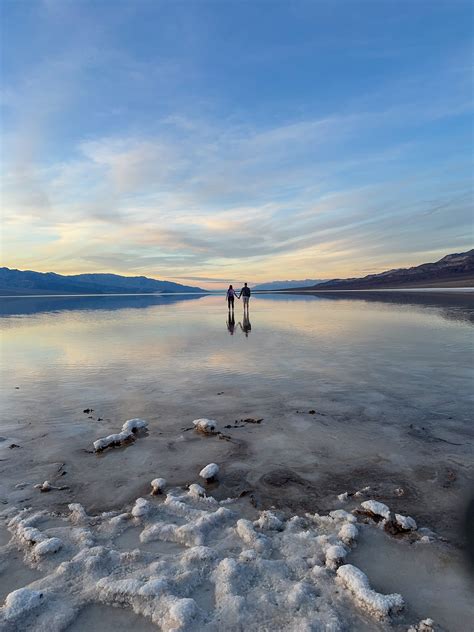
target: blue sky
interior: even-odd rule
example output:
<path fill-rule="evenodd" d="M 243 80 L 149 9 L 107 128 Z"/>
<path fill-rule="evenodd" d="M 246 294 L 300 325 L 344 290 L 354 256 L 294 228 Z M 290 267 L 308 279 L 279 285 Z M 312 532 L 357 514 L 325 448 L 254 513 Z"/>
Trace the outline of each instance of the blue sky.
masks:
<path fill-rule="evenodd" d="M 472 247 L 472 60 L 472 3 L 457 0 L 421 2 L 413 1 L 243 2 L 2 0 L 2 62 L 2 265 L 67 273 L 106 271 L 192 282 L 209 287 L 246 278 L 252 282 L 284 278 L 324 278 L 358 275 L 419 263 Z"/>

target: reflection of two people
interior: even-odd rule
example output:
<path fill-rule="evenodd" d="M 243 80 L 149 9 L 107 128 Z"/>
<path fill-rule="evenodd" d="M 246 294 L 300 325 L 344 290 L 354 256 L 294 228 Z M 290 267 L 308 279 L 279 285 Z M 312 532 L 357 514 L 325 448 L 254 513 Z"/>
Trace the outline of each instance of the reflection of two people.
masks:
<path fill-rule="evenodd" d="M 251 324 L 249 318 L 248 312 L 244 312 L 242 322 L 239 321 L 238 325 L 243 333 L 244 332 L 247 338 L 251 330 Z M 231 310 L 229 310 L 227 318 L 227 328 L 231 336 L 234 334 L 236 325 L 235 324 L 234 312 Z"/>

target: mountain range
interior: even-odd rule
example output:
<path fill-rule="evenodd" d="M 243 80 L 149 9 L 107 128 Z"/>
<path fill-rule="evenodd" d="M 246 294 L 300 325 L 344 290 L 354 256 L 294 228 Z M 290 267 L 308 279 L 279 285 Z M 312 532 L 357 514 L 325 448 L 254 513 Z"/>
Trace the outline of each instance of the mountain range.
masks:
<path fill-rule="evenodd" d="M 329 281 L 309 279 L 302 281 L 274 281 L 253 286 L 253 290 L 267 291 L 284 290 L 292 291 L 303 290 L 358 290 L 412 288 L 421 287 L 474 287 L 474 249 L 466 252 L 450 254 L 436 262 L 423 264 L 408 268 L 393 269 L 381 273 L 368 275 L 360 278 L 334 279 Z M 22 271 L 0 266 L 0 295 L 14 295 L 101 294 L 142 294 L 165 293 L 203 293 L 207 291 L 198 287 L 150 278 L 144 276 L 134 277 L 99 273 L 72 275 L 62 275 L 51 272 L 43 273 L 32 271 Z"/>
<path fill-rule="evenodd" d="M 422 264 L 414 267 L 389 270 L 381 273 L 368 275 L 360 278 L 336 279 L 316 284 L 310 288 L 301 286 L 301 289 L 307 291 L 314 288 L 315 291 L 334 290 L 357 290 L 435 287 L 474 287 L 474 249 L 466 252 L 450 254 L 436 262 Z"/>
<path fill-rule="evenodd" d="M 310 279 L 303 280 L 299 280 L 273 281 L 257 285 L 252 288 L 253 290 L 258 291 L 278 290 L 295 288 L 308 287 L 316 285 L 324 282 L 324 280 Z"/>
<path fill-rule="evenodd" d="M 183 285 L 176 283 L 149 278 L 144 276 L 134 277 L 129 277 L 113 274 L 94 274 L 62 275 L 51 272 L 43 273 L 32 271 L 23 271 L 2 267 L 0 271 L 0 295 L 19 295 L 72 294 L 129 294 L 152 293 L 203 292 L 206 291 L 198 287 Z"/>

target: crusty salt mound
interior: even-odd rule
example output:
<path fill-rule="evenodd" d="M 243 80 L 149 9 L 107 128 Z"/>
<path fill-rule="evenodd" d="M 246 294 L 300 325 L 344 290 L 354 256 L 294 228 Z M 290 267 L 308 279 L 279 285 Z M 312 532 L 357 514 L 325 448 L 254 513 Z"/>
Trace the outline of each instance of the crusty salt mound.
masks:
<path fill-rule="evenodd" d="M 219 468 L 217 464 L 211 463 L 206 466 L 200 471 L 199 476 L 207 482 L 211 482 L 216 479 L 219 472 Z"/>
<path fill-rule="evenodd" d="M 150 493 L 153 495 L 158 495 L 163 493 L 166 487 L 167 483 L 165 479 L 163 478 L 156 478 L 151 481 L 152 492 Z"/>
<path fill-rule="evenodd" d="M 387 595 L 383 595 L 372 590 L 367 577 L 360 569 L 352 565 L 348 564 L 339 567 L 337 571 L 337 580 L 350 591 L 357 603 L 378 618 L 383 618 L 401 609 L 404 605 L 402 596 L 396 593 Z"/>
<path fill-rule="evenodd" d="M 119 433 L 109 435 L 103 438 L 101 438 L 93 442 L 94 451 L 98 452 L 102 451 L 109 447 L 115 447 L 120 446 L 134 439 L 134 435 L 140 430 L 146 429 L 148 424 L 146 421 L 138 418 L 134 418 L 125 422 L 122 427 L 122 431 Z"/>
<path fill-rule="evenodd" d="M 417 526 L 416 522 L 412 517 L 408 516 L 404 516 L 400 514 L 395 514 L 395 521 L 401 530 L 406 531 L 413 531 L 417 530 Z"/>
<path fill-rule="evenodd" d="M 152 621 L 163 632 L 173 631 L 274 630 L 343 630 L 354 617 L 384 619 L 404 606 L 401 595 L 382 595 L 372 590 L 364 573 L 343 561 L 358 537 L 357 518 L 344 510 L 336 510 L 327 515 L 309 514 L 287 518 L 281 512 L 259 511 L 253 521 L 242 515 L 238 500 L 217 502 L 200 486 L 192 483 L 188 490 L 174 489 L 155 497 L 138 498 L 128 512 L 109 512 L 91 517 L 78 503 L 69 504 L 69 513 L 54 520 L 54 527 L 47 528 L 49 513 L 10 509 L 0 514 L 12 536 L 9 543 L 0 549 L 0 561 L 14 550 L 23 550 L 26 564 L 40 568 L 44 576 L 31 584 L 9 594 L 0 610 L 0 630 L 7 632 L 31 629 L 37 632 L 60 632 L 73 621 L 82 607 L 92 603 L 102 603 L 130 609 Z M 129 533 L 136 533 L 136 544 L 124 546 Z M 347 610 L 352 601 L 360 614 Z"/>
<path fill-rule="evenodd" d="M 215 420 L 211 420 L 206 418 L 201 418 L 193 421 L 193 423 L 195 430 L 203 434 L 209 435 L 216 434 L 217 428 L 217 423 Z"/>
<path fill-rule="evenodd" d="M 416 521 L 412 517 L 402 515 L 397 513 L 393 514 L 390 510 L 388 506 L 380 502 L 372 500 L 369 500 L 361 503 L 360 509 L 356 509 L 355 513 L 365 516 L 377 523 L 388 533 L 395 536 L 408 534 L 412 535 L 417 529 Z"/>
<path fill-rule="evenodd" d="M 420 621 L 417 625 L 411 626 L 408 628 L 407 632 L 434 632 L 435 626 L 433 619 L 428 618 Z"/>
<path fill-rule="evenodd" d="M 42 492 L 49 492 L 53 490 L 58 490 L 60 491 L 69 489 L 69 487 L 67 486 L 56 486 L 52 485 L 49 481 L 45 480 L 42 484 L 38 484 L 34 485 L 34 489 L 38 489 Z"/>
<path fill-rule="evenodd" d="M 362 509 L 370 516 L 376 519 L 381 518 L 388 520 L 390 517 L 390 511 L 387 505 L 377 501 L 373 500 L 369 500 L 361 503 Z"/>

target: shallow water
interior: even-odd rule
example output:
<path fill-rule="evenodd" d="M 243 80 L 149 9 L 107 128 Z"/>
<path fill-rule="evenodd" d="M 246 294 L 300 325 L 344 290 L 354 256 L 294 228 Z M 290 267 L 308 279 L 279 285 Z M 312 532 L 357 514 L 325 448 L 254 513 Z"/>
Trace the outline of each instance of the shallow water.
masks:
<path fill-rule="evenodd" d="M 366 573 L 374 590 L 383 593 L 402 593 L 409 610 L 418 620 L 430 617 L 439 625 L 448 630 L 469 630 L 473 620 L 473 609 L 472 598 L 474 583 L 468 572 L 461 555 L 440 544 L 409 543 L 403 540 L 388 538 L 378 527 L 364 527 L 358 544 L 348 557 L 348 562 L 357 566 Z"/>
<path fill-rule="evenodd" d="M 93 604 L 84 607 L 71 625 L 67 627 L 66 632 L 83 632 L 87 630 L 89 632 L 128 632 L 132 629 L 142 632 L 156 632 L 156 626 L 145 618 L 135 614 L 130 610 L 97 604 Z"/>
<path fill-rule="evenodd" d="M 132 527 L 127 529 L 114 539 L 113 543 L 113 547 L 120 551 L 130 551 L 138 548 L 142 552 L 151 554 L 159 558 L 181 553 L 186 548 L 176 543 L 160 540 L 154 540 L 144 543 L 140 541 L 139 537 L 142 529 L 138 527 Z"/>
<path fill-rule="evenodd" d="M 40 578 L 43 574 L 40 570 L 27 566 L 24 562 L 22 552 L 15 551 L 7 557 L 0 559 L 0 603 L 3 603 L 4 599 L 9 593 L 22 587 Z"/>

